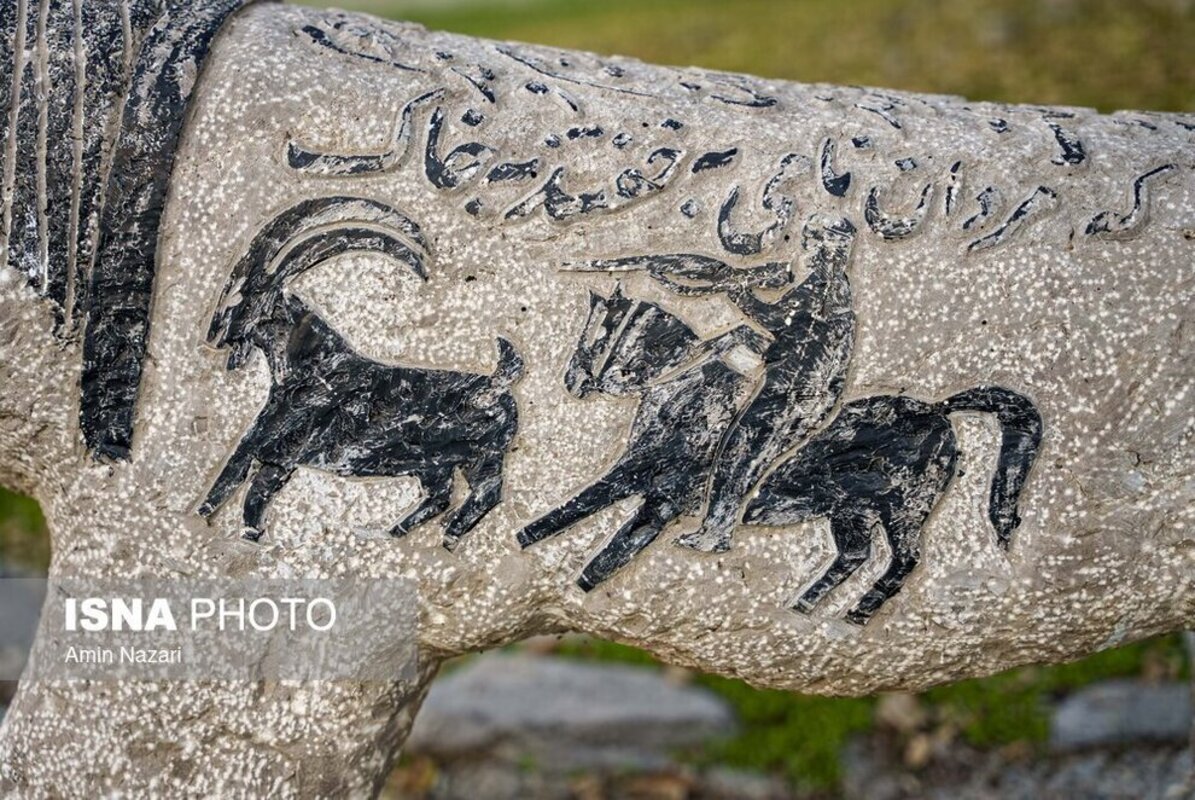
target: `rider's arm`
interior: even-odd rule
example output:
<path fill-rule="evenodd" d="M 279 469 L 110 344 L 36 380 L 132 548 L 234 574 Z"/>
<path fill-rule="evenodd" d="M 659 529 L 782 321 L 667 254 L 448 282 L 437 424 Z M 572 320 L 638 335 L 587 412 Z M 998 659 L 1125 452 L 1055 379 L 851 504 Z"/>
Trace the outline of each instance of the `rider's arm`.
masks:
<path fill-rule="evenodd" d="M 739 346 L 744 347 L 758 354 L 762 354 L 772 343 L 771 339 L 746 325 L 741 325 L 704 343 L 703 349 L 708 352 L 723 354 Z"/>
<path fill-rule="evenodd" d="M 770 332 L 776 333 L 791 324 L 791 312 L 787 307 L 787 303 L 772 304 L 759 300 L 749 288 L 739 288 L 728 293 L 730 298 L 742 312 Z"/>

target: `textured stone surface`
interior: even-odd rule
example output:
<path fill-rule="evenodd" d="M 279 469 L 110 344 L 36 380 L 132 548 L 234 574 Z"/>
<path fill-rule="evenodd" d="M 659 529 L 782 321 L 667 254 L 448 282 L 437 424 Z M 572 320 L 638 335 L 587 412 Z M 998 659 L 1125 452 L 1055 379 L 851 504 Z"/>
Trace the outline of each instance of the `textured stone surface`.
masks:
<path fill-rule="evenodd" d="M 416 27 L 271 4 L 237 14 L 217 40 L 195 85 L 160 230 L 133 433 L 127 460 L 96 462 L 78 430 L 82 346 L 57 336 L 55 309 L 20 264 L 0 267 L 0 478 L 47 510 L 57 574 L 392 576 L 418 587 L 420 644 L 429 676 L 441 658 L 539 633 L 574 629 L 643 646 L 668 660 L 764 685 L 829 693 L 907 690 L 1029 662 L 1049 661 L 1192 624 L 1192 293 L 1195 292 L 1195 117 L 1015 107 L 871 90 L 811 87 L 428 33 Z M 285 787 L 284 795 L 369 791 L 387 764 L 422 687 L 340 689 L 29 685 L 7 715 L 0 750 L 3 781 L 222 793 L 230 787 Z M 446 370 L 457 376 L 495 376 L 502 338 L 526 365 L 514 386 L 518 425 L 469 475 L 456 475 L 449 497 L 434 470 L 373 469 L 380 444 L 391 441 L 385 384 L 298 382 L 297 409 L 323 408 L 348 429 L 366 424 L 364 452 L 307 461 L 283 450 L 279 440 L 245 436 L 279 384 L 266 361 L 319 352 L 301 333 L 332 327 L 361 365 Z M 801 484 L 781 497 L 789 515 L 780 526 L 743 525 L 728 538 L 724 515 L 703 519 L 701 486 L 667 446 L 640 468 L 646 496 L 618 497 L 631 483 L 599 487 L 612 505 L 523 550 L 518 534 L 606 474 L 627 450 L 646 375 L 669 379 L 688 412 L 660 401 L 649 434 L 721 425 L 735 467 L 711 466 L 733 500 L 744 483 L 790 458 L 794 475 L 825 476 L 812 452 L 843 459 L 809 509 Z M 628 297 L 670 336 L 644 339 L 621 375 L 567 375 L 592 306 Z M 372 199 L 402 214 L 338 220 L 271 259 L 250 257 L 258 237 L 280 214 L 313 197 Z M 285 285 L 257 293 L 247 307 L 262 336 L 241 341 L 211 339 L 217 312 L 236 306 L 232 275 L 244 258 L 260 275 L 285 262 Z M 414 467 L 475 440 L 500 402 L 487 389 L 429 445 Z M 229 459 L 245 441 L 279 446 L 254 450 L 252 485 L 218 508 L 200 508 Z M 722 401 L 698 402 L 712 383 L 684 370 L 696 394 L 664 369 L 707 349 L 703 366 L 725 377 Z M 435 518 L 466 502 L 470 528 L 452 552 Z M 1041 420 L 1040 447 L 1029 414 L 1014 414 L 977 387 L 1002 386 L 1030 404 Z M 4 154 L 6 189 L 30 179 L 9 138 Z M 260 542 L 242 541 L 245 497 L 262 514 Z M 804 340 L 773 349 L 790 303 Z M 396 254 L 425 242 L 425 280 Z M 167 771 L 175 752 L 204 753 L 191 774 Z M 771 385 L 784 415 L 751 404 L 760 385 Z M 385 536 L 416 505 L 427 507 L 402 539 Z M 798 301 L 834 300 L 835 325 Z M 293 431 L 337 432 L 284 414 Z M 901 572 L 877 586 L 894 550 Z M 179 714 L 196 721 L 176 746 Z M 894 549 L 875 523 L 901 530 Z"/>

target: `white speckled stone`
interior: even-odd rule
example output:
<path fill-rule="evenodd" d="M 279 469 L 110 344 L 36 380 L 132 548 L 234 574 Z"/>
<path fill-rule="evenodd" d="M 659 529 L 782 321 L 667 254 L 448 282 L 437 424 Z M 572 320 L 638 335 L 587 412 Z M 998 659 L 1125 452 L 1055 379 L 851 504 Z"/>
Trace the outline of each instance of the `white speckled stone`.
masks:
<path fill-rule="evenodd" d="M 852 694 L 923 687 L 1032 662 L 1059 661 L 1195 622 L 1195 412 L 1195 136 L 1192 117 L 1066 109 L 1074 117 L 1049 117 L 1083 142 L 1085 162 L 1067 163 L 1041 109 L 970 104 L 958 99 L 751 81 L 776 104 L 758 109 L 718 101 L 738 79 L 616 60 L 629 93 L 595 87 L 603 69 L 587 55 L 568 55 L 587 82 L 546 78 L 487 43 L 385 22 L 391 55 L 425 71 L 414 72 L 316 47 L 296 32 L 329 12 L 263 4 L 238 15 L 221 35 L 197 91 L 166 207 L 149 345 L 131 462 L 99 465 L 85 455 L 77 426 L 79 352 L 53 340 L 51 314 L 13 274 L 0 269 L 0 481 L 41 500 L 53 529 L 55 574 L 399 576 L 418 586 L 424 684 L 442 658 L 550 631 L 576 630 L 640 646 L 670 661 L 793 691 Z M 1045 422 L 1044 444 L 1019 505 L 1024 519 L 1008 552 L 998 549 L 987 513 L 988 485 L 1001 438 L 986 416 L 955 416 L 963 470 L 924 529 L 920 567 L 866 628 L 841 618 L 883 569 L 887 548 L 807 617 L 787 607 L 833 556 L 826 524 L 738 532 L 731 551 L 713 556 L 675 547 L 669 530 L 632 565 L 586 596 L 573 583 L 580 569 L 628 513 L 623 503 L 524 553 L 514 533 L 599 476 L 624 447 L 635 400 L 569 396 L 561 379 L 587 311 L 587 288 L 609 293 L 613 279 L 560 271 L 562 263 L 652 253 L 720 253 L 715 214 L 733 185 L 744 189 L 735 222 L 756 230 L 768 224 L 759 193 L 785 153 L 806 157 L 786 189 L 798 204 L 790 242 L 778 241 L 755 262 L 795 258 L 801 222 L 814 212 L 848 216 L 860 230 L 850 272 L 858 325 L 846 399 L 901 392 L 932 401 L 985 382 L 1011 386 L 1033 398 Z M 363 353 L 378 360 L 491 373 L 499 334 L 513 340 L 528 365 L 516 392 L 522 420 L 507 461 L 504 501 L 450 554 L 433 523 L 397 540 L 360 535 L 391 526 L 420 492 L 412 479 L 349 479 L 303 468 L 271 505 L 261 546 L 240 541 L 239 494 L 208 524 L 194 511 L 223 462 L 263 405 L 270 380 L 261 358 L 232 373 L 204 336 L 230 269 L 265 222 L 300 199 L 342 193 L 383 199 L 417 220 L 433 244 L 426 285 L 380 257 L 348 256 L 308 273 L 293 286 Z M 17 793 L 315 797 L 369 794 L 404 736 L 425 686 L 26 685 L 0 731 L 0 781 Z M 604 185 L 666 143 L 687 155 L 738 147 L 735 164 L 697 174 L 684 167 L 666 188 L 626 209 L 555 222 L 541 212 L 513 222 L 500 215 L 540 184 L 436 190 L 421 169 L 427 111 L 418 112 L 413 156 L 383 175 L 329 178 L 297 173 L 285 164 L 288 140 L 335 152 L 379 152 L 389 141 L 399 109 L 417 94 L 444 87 L 448 144 L 481 140 L 508 158 L 566 165 L 572 191 Z M 644 276 L 627 277 L 625 291 L 667 305 L 705 336 L 739 321 L 725 299 L 679 299 Z M 890 243 L 866 228 L 863 207 L 873 184 L 889 212 L 910 213 L 925 182 L 938 187 L 919 233 Z M 1150 184 L 1149 219 L 1135 236 L 1102 239 L 1085 232 L 1097 213 L 1132 209 L 1134 179 L 1165 163 L 1176 167 Z M 1041 185 L 1057 194 L 1053 208 L 994 248 L 968 252 Z M 844 199 L 823 191 L 816 166 L 824 138 L 837 140 L 837 168 L 855 181 Z M 1007 202 L 982 232 L 961 230 L 985 186 L 999 187 Z M 498 99 L 491 105 L 451 65 L 488 65 Z M 962 160 L 960 209 L 948 217 L 943 202 L 950 166 Z M 569 127 L 601 124 L 604 137 L 568 140 Z M 523 90 L 538 79 L 579 104 Z M 556 62 L 563 54 L 518 45 L 517 55 Z M 476 130 L 457 122 L 468 107 L 488 117 Z M 473 196 L 486 202 L 480 218 L 464 211 Z M 610 140 L 621 131 L 634 141 L 620 150 Z M 894 162 L 911 156 L 919 166 L 904 172 Z M 899 130 L 878 112 L 898 114 Z"/>

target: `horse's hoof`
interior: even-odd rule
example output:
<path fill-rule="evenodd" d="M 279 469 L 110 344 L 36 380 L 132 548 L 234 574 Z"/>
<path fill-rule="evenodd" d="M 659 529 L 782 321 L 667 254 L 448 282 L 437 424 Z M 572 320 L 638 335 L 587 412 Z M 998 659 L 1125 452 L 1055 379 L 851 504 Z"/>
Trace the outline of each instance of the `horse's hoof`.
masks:
<path fill-rule="evenodd" d="M 263 531 L 258 530 L 251 528 L 246 528 L 242 534 L 242 539 L 255 544 L 259 543 L 264 533 Z"/>
<path fill-rule="evenodd" d="M 790 607 L 792 611 L 799 613 L 803 615 L 811 615 L 817 603 L 808 601 L 803 598 L 798 600 Z"/>
<path fill-rule="evenodd" d="M 853 624 L 862 627 L 867 625 L 871 618 L 872 614 L 858 609 L 854 609 L 846 614 L 845 620 Z"/>
<path fill-rule="evenodd" d="M 676 545 L 704 553 L 724 553 L 729 551 L 731 547 L 731 540 L 721 537 L 712 537 L 700 531 L 682 535 L 675 540 Z"/>

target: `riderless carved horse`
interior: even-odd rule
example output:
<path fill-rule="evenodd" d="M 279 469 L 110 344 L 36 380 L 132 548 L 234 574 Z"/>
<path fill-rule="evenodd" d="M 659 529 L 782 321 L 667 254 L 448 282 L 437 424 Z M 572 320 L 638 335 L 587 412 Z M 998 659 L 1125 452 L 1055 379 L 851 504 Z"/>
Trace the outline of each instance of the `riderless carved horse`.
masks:
<path fill-rule="evenodd" d="M 801 340 L 766 324 L 770 339 L 746 325 L 704 342 L 686 323 L 653 303 L 626 297 L 619 286 L 608 299 L 591 292 L 589 317 L 564 379 L 569 392 L 581 399 L 595 392 L 616 396 L 641 395 L 626 450 L 606 475 L 519 533 L 520 545 L 531 546 L 624 499 L 638 496 L 639 507 L 581 573 L 577 583 L 588 592 L 626 565 L 680 517 L 701 511 L 712 479 L 732 459 L 745 459 L 743 451 L 727 446 L 727 432 L 742 424 L 744 414 L 771 412 L 783 434 L 770 441 L 759 440 L 752 451 L 763 463 L 753 467 L 742 523 L 751 526 L 787 526 L 827 517 L 837 552 L 834 562 L 792 605 L 805 614 L 871 559 L 872 538 L 882 531 L 892 550 L 891 564 L 846 617 L 862 626 L 899 590 L 919 561 L 922 528 L 954 478 L 959 451 L 949 415 L 960 412 L 994 413 L 1003 430 L 999 463 L 991 484 L 989 513 L 1000 546 L 1007 548 L 1020 521 L 1016 504 L 1041 442 L 1042 422 L 1032 402 L 1014 391 L 996 386 L 976 387 L 933 404 L 905 396 L 873 396 L 844 405 L 830 423 L 806 438 L 832 411 L 842 390 L 853 327 L 846 270 L 854 228 L 844 220 L 822 225 L 808 223 L 804 233 L 810 277 L 772 305 L 758 301 L 753 288 L 774 288 L 785 279 L 777 264 L 738 271 L 694 255 L 593 263 L 595 270 L 642 268 L 680 294 L 726 292 L 753 321 L 796 322 L 807 336 Z M 759 352 L 766 364 L 817 376 L 803 394 L 797 386 L 797 410 L 777 396 L 762 404 L 771 375 L 740 411 L 752 382 L 724 358 L 738 345 Z M 793 348 L 819 367 L 802 366 L 792 355 Z M 777 463 L 777 459 L 803 441 L 801 448 Z M 761 484 L 755 479 L 775 467 Z"/>

